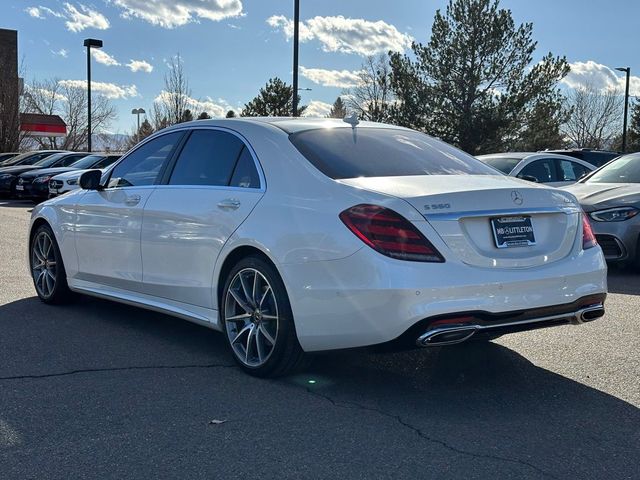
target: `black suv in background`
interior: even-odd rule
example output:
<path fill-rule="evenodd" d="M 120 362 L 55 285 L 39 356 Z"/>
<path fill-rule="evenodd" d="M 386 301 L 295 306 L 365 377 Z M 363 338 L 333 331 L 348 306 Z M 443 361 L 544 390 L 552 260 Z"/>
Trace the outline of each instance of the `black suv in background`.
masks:
<path fill-rule="evenodd" d="M 602 150 L 584 149 L 570 149 L 562 150 L 546 150 L 543 152 L 562 154 L 583 160 L 597 167 L 601 166 L 622 154 L 619 152 Z"/>

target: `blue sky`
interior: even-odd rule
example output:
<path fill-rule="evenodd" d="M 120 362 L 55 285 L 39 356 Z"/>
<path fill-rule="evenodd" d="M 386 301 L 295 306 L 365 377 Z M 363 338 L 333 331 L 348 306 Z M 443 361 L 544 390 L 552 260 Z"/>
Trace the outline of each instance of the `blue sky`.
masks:
<path fill-rule="evenodd" d="M 56 77 L 61 80 L 83 81 L 86 75 L 84 38 L 93 37 L 104 40 L 103 56 L 93 60 L 93 79 L 112 100 L 118 111 L 118 117 L 109 130 L 116 132 L 130 132 L 134 124 L 131 108 L 142 107 L 150 111 L 154 99 L 162 92 L 166 58 L 180 52 L 191 87 L 196 109 L 205 109 L 214 114 L 233 108 L 237 110 L 255 95 L 270 77 L 278 76 L 290 83 L 292 44 L 286 36 L 294 0 L 66 0 L 1 0 L 3 8 L 0 27 L 19 30 L 19 52 L 26 69 L 26 81 Z M 427 42 L 435 10 L 446 6 L 446 0 L 301 0 L 302 42 L 300 48 L 300 86 L 313 89 L 301 92 L 304 105 L 311 103 L 313 112 L 321 114 L 353 79 L 366 54 L 378 50 L 407 49 L 411 39 Z M 588 78 L 601 87 L 619 86 L 620 81 L 609 67 L 628 66 L 640 76 L 639 30 L 640 2 L 629 0 L 502 0 L 501 6 L 512 10 L 516 22 L 533 22 L 538 58 L 549 51 L 566 56 L 573 65 L 573 72 L 566 82 L 567 89 Z M 632 94 L 640 94 L 640 77 L 633 77 Z"/>

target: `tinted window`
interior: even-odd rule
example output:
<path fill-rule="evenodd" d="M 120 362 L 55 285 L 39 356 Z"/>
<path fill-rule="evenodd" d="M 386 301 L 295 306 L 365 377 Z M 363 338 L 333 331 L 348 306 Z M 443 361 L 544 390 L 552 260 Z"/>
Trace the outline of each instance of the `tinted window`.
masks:
<path fill-rule="evenodd" d="M 640 154 L 632 154 L 623 156 L 610 163 L 598 170 L 588 178 L 587 183 L 640 183 Z"/>
<path fill-rule="evenodd" d="M 60 159 L 66 155 L 63 153 L 54 153 L 53 155 L 50 153 L 42 153 L 31 159 L 27 163 L 30 165 L 36 165 L 43 168 L 56 167 L 58 166 L 58 162 L 60 162 Z"/>
<path fill-rule="evenodd" d="M 62 158 L 62 159 L 57 166 L 62 167 L 66 167 L 71 165 L 75 163 L 79 160 L 87 156 L 85 155 L 87 154 L 78 154 L 76 155 L 69 155 Z"/>
<path fill-rule="evenodd" d="M 522 159 L 516 158 L 494 157 L 478 157 L 481 161 L 489 165 L 507 175 L 509 175 L 515 167 Z"/>
<path fill-rule="evenodd" d="M 91 168 L 102 169 L 111 165 L 117 161 L 120 157 L 119 155 L 111 155 L 105 157 L 99 161 L 91 165 Z"/>
<path fill-rule="evenodd" d="M 477 174 L 496 175 L 496 171 L 475 158 L 440 141 L 418 132 L 391 129 L 357 128 L 345 128 L 308 130 L 290 135 L 290 140 L 301 153 L 317 168 L 326 175 L 334 179 L 364 177 L 427 175 Z"/>
<path fill-rule="evenodd" d="M 182 136 L 183 132 L 176 132 L 163 135 L 145 143 L 134 151 L 113 169 L 108 185 L 109 187 L 142 186 L 154 184 L 164 163 L 170 155 Z"/>
<path fill-rule="evenodd" d="M 104 156 L 100 155 L 88 155 L 77 161 L 71 165 L 71 167 L 81 169 L 87 169 L 91 167 L 95 163 L 104 158 Z"/>
<path fill-rule="evenodd" d="M 177 161 L 169 181 L 173 185 L 200 185 L 227 186 L 231 178 L 235 164 L 244 145 L 238 137 L 227 132 L 212 130 L 195 130 L 188 139 Z"/>
<path fill-rule="evenodd" d="M 589 172 L 589 170 L 580 164 L 571 161 L 561 160 L 559 164 L 560 166 L 560 173 L 561 177 L 560 181 L 576 181 Z"/>
<path fill-rule="evenodd" d="M 558 178 L 555 167 L 555 161 L 548 159 L 544 160 L 538 160 L 533 162 L 522 169 L 518 176 L 526 175 L 536 178 L 538 182 L 543 183 L 555 182 L 560 181 Z"/>
<path fill-rule="evenodd" d="M 256 169 L 254 161 L 249 150 L 245 146 L 241 153 L 229 184 L 230 186 L 248 188 L 260 188 L 260 183 L 258 173 Z"/>

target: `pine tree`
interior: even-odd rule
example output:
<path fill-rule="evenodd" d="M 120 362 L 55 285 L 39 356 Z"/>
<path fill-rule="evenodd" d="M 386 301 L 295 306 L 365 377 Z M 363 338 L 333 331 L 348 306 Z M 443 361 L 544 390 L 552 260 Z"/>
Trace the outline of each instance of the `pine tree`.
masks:
<path fill-rule="evenodd" d="M 346 107 L 341 97 L 338 97 L 334 103 L 328 116 L 328 118 L 334 118 L 343 119 L 347 114 Z"/>
<path fill-rule="evenodd" d="M 194 120 L 193 114 L 192 113 L 190 109 L 185 109 L 180 119 L 180 121 L 179 123 L 189 122 Z"/>
<path fill-rule="evenodd" d="M 241 115 L 245 117 L 258 116 L 291 116 L 293 105 L 293 88 L 277 77 L 269 80 L 265 87 L 261 88 L 259 94 L 243 107 Z M 306 108 L 305 106 L 298 106 L 298 114 L 301 115 Z M 301 100 L 298 94 L 298 102 Z"/>
<path fill-rule="evenodd" d="M 636 152 L 640 151 L 640 99 L 636 99 L 634 103 L 631 106 L 631 111 L 630 122 L 628 127 L 627 136 L 627 145 L 626 152 Z"/>
<path fill-rule="evenodd" d="M 403 125 L 420 129 L 455 145 L 472 154 L 500 151 L 515 143 L 535 115 L 545 108 L 556 109 L 563 101 L 556 84 L 570 71 L 566 59 L 547 54 L 540 62 L 533 64 L 533 57 L 537 44 L 532 38 L 532 23 L 527 23 L 516 27 L 510 10 L 499 8 L 499 0 L 450 0 L 445 13 L 436 12 L 430 38 L 427 44 L 413 43 L 413 56 L 396 53 L 391 55 L 391 82 L 396 101 L 392 109 L 392 121 Z"/>
<path fill-rule="evenodd" d="M 236 112 L 232 110 L 229 110 L 226 114 L 226 118 L 235 118 L 236 116 Z"/>
<path fill-rule="evenodd" d="M 209 113 L 203 111 L 197 118 L 199 120 L 205 120 L 213 118 L 208 114 Z"/>

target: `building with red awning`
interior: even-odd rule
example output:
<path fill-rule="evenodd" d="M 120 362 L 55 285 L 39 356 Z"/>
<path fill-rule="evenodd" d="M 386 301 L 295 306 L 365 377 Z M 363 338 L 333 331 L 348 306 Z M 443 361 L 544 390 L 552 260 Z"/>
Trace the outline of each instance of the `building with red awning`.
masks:
<path fill-rule="evenodd" d="M 27 113 L 22 113 L 20 116 L 20 131 L 25 135 L 32 137 L 63 137 L 67 135 L 67 126 L 60 116 L 56 115 L 35 114 Z"/>

